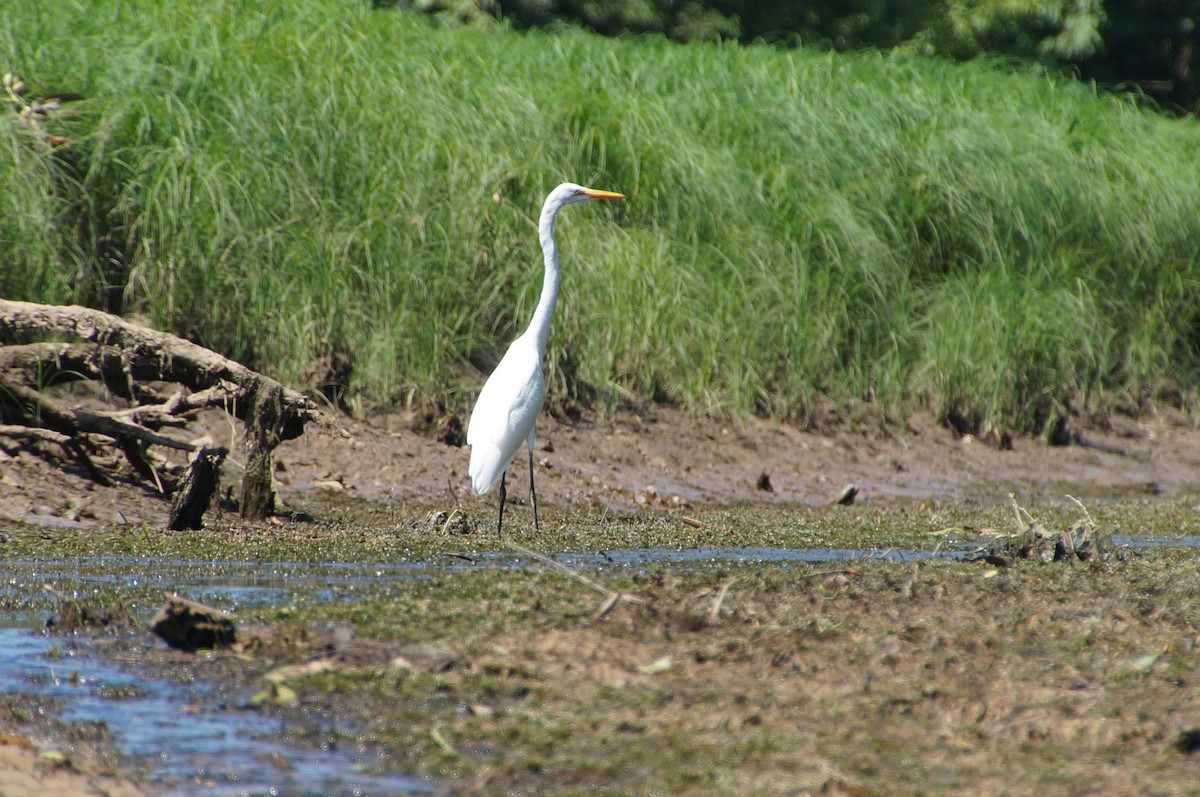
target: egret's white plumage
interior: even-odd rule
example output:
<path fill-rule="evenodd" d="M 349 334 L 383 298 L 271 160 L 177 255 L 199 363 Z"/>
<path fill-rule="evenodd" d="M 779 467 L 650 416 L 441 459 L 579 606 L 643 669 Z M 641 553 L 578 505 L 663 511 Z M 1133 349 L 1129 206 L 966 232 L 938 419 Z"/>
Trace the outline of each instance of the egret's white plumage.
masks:
<path fill-rule="evenodd" d="M 567 204 L 597 199 L 623 199 L 621 194 L 588 188 L 572 183 L 562 183 L 548 195 L 542 208 L 538 227 L 545 268 L 542 292 L 535 312 L 526 331 L 512 343 L 482 389 L 468 425 L 467 442 L 471 449 L 469 473 L 474 491 L 481 496 L 500 482 L 500 505 L 498 527 L 502 526 L 505 490 L 504 474 L 523 441 L 528 446 L 530 466 L 530 489 L 536 528 L 537 522 L 536 496 L 533 485 L 534 423 L 544 400 L 545 386 L 542 362 L 547 347 L 550 325 L 559 290 L 560 265 L 553 237 L 553 225 L 559 210 Z"/>
<path fill-rule="evenodd" d="M 514 341 L 480 393 L 468 427 L 467 441 L 471 448 L 469 472 L 475 492 L 482 496 L 494 486 L 514 457 L 521 443 L 531 440 L 536 416 L 542 405 L 545 385 L 541 362 L 541 354 L 534 341 L 527 333 Z"/>

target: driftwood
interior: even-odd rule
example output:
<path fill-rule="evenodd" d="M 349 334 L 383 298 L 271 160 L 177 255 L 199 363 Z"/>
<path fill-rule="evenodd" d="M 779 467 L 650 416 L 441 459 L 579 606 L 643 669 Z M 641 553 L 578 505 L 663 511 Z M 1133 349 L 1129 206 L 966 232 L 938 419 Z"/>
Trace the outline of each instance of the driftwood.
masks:
<path fill-rule="evenodd" d="M 316 405 L 303 395 L 193 342 L 139 325 L 98 310 L 77 306 L 55 306 L 0 299 L 0 436 L 12 439 L 36 440 L 60 445 L 98 481 L 109 480 L 88 455 L 99 442 L 116 447 L 140 476 L 163 492 L 162 480 L 145 454 L 152 445 L 199 454 L 200 445 L 163 433 L 165 428 L 185 426 L 188 415 L 206 407 L 218 407 L 244 422 L 247 466 L 241 490 L 241 513 L 244 518 L 261 519 L 275 510 L 272 482 L 272 451 L 280 442 L 301 436 L 307 423 L 320 417 Z M 187 478 L 188 494 L 177 497 L 170 521 L 173 527 L 196 528 L 212 494 L 225 449 L 210 448 L 195 457 Z M 84 380 L 101 383 L 109 394 L 126 401 L 127 407 L 100 410 L 76 408 L 46 394 L 45 386 Z M 148 383 L 174 383 L 179 389 L 167 395 L 152 387 Z M 195 482 L 211 478 L 209 485 Z"/>
<path fill-rule="evenodd" d="M 151 621 L 151 631 L 162 639 L 171 647 L 193 653 L 200 649 L 213 649 L 233 645 L 237 640 L 237 628 L 234 620 L 228 613 L 171 593 Z"/>
<path fill-rule="evenodd" d="M 1049 529 L 1017 503 L 1014 495 L 1009 493 L 1009 502 L 1013 517 L 1014 532 L 995 544 L 976 552 L 968 561 L 983 561 L 1001 568 L 1009 566 L 1014 559 L 1028 559 L 1046 562 L 1075 561 L 1093 562 L 1117 560 L 1123 562 L 1129 551 L 1113 543 L 1111 530 L 1098 524 L 1081 501 L 1068 495 L 1080 512 L 1080 518 L 1066 529 Z"/>

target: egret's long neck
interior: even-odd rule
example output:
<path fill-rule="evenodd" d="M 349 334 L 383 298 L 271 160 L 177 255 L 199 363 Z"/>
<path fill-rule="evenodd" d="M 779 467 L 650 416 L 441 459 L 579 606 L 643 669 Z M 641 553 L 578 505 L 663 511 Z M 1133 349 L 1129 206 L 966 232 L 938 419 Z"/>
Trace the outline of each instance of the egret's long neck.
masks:
<path fill-rule="evenodd" d="M 548 201 L 543 207 L 539 222 L 539 240 L 544 254 L 544 280 L 541 295 L 526 334 L 532 333 L 535 337 L 539 352 L 543 354 L 547 349 L 551 320 L 558 295 L 560 279 L 560 269 L 558 256 L 553 236 L 553 229 L 555 218 L 561 205 Z"/>

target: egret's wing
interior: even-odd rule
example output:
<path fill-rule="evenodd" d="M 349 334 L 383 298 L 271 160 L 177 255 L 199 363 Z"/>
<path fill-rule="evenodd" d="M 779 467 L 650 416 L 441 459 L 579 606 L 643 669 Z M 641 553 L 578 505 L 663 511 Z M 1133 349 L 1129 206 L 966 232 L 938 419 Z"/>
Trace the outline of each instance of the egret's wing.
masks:
<path fill-rule="evenodd" d="M 491 441 L 497 443 L 515 433 L 518 443 L 523 441 L 540 409 L 544 393 L 544 383 L 539 355 L 533 347 L 522 346 L 519 338 L 512 345 L 485 384 L 478 398 L 467 428 L 467 443 L 472 446 L 477 442 Z"/>
<path fill-rule="evenodd" d="M 469 471 L 475 491 L 481 495 L 490 489 L 501 476 L 532 429 L 544 397 L 544 384 L 539 351 L 522 338 L 518 338 L 510 347 L 480 393 L 468 425 L 467 442 L 472 448 Z"/>

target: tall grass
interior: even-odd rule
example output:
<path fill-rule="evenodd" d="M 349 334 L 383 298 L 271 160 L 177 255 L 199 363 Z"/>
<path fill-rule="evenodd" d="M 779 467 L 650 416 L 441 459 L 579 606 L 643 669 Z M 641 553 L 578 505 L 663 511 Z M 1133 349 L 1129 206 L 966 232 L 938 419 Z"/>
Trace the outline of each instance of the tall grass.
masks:
<path fill-rule="evenodd" d="M 230 0 L 211 3 L 31 1 L 9 9 L 0 37 L 0 66 L 45 89 L 85 92 L 79 116 L 54 121 L 74 143 L 54 158 L 34 154 L 12 120 L 0 126 L 0 291 L 11 296 L 94 302 L 118 282 L 126 309 L 294 382 L 330 346 L 353 354 L 353 390 L 369 402 L 463 401 L 531 315 L 542 280 L 533 222 L 544 193 L 565 178 L 626 192 L 624 206 L 572 208 L 559 221 L 566 275 L 548 363 L 553 389 L 613 401 L 622 395 L 667 397 L 695 410 L 732 410 L 804 418 L 817 398 L 871 397 L 891 410 L 923 403 L 974 422 L 1035 431 L 1105 389 L 1143 396 L 1167 380 L 1194 385 L 1200 289 L 1200 126 L 1162 118 L 1056 78 L 896 56 L 820 54 L 728 45 L 673 45 L 656 38 L 608 40 L 577 32 L 517 34 L 500 26 L 454 27 L 348 0 Z"/>

